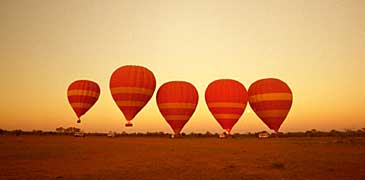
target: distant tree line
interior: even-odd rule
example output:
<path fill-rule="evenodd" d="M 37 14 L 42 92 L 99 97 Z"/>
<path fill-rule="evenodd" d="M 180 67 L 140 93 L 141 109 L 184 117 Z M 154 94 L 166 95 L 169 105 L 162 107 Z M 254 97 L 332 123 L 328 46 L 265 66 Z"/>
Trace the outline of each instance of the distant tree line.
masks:
<path fill-rule="evenodd" d="M 234 138 L 239 137 L 258 137 L 259 134 L 266 133 L 271 137 L 365 137 L 365 128 L 356 130 L 346 129 L 342 131 L 335 130 L 327 131 L 321 131 L 314 129 L 303 132 L 289 132 L 281 133 L 283 132 L 275 133 L 270 133 L 263 131 L 252 133 L 251 132 L 245 133 L 235 133 L 230 136 Z M 40 130 L 24 131 L 20 129 L 14 130 L 8 130 L 0 129 L 0 136 L 7 135 L 13 135 L 17 136 L 22 135 L 53 135 L 57 136 L 64 135 L 75 135 L 73 134 L 82 131 L 78 128 L 73 127 L 65 128 L 60 127 L 53 131 L 42 131 Z M 158 132 L 153 132 L 139 133 L 141 132 L 128 133 L 123 131 L 119 133 L 117 132 L 112 132 L 115 137 L 169 137 L 172 133 Z M 188 138 L 191 137 L 217 137 L 220 135 L 217 133 L 212 133 L 208 131 L 204 133 L 193 133 L 195 132 L 187 133 L 183 133 L 179 136 Z M 91 132 L 93 133 L 85 133 L 85 135 L 90 136 L 105 136 L 109 133 Z"/>

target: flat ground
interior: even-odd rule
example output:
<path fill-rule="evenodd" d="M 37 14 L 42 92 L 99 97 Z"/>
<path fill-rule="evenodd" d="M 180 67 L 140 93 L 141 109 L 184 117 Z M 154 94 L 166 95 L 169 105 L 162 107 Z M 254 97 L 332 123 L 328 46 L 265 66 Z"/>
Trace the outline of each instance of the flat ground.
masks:
<path fill-rule="evenodd" d="M 226 139 L 208 138 L 185 138 L 175 139 L 152 137 L 119 137 L 115 138 L 99 137 L 91 137 L 79 138 L 68 136 L 0 136 L 0 179 L 126 179 L 220 179 L 263 179 L 267 180 L 274 179 L 300 180 L 305 179 L 322 179 L 340 180 L 352 179 L 365 180 L 365 138 L 279 138 L 267 139 L 245 138 Z"/>

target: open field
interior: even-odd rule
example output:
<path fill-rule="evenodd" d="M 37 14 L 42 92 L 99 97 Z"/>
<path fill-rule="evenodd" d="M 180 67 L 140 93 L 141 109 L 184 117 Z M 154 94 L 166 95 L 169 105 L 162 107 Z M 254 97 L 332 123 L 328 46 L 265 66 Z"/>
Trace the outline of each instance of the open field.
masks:
<path fill-rule="evenodd" d="M 154 137 L 119 137 L 115 138 L 99 137 L 93 137 L 77 138 L 69 136 L 0 136 L 0 179 L 145 179 L 289 179 L 329 179 L 333 180 L 340 179 L 365 179 L 365 138 L 277 138 L 267 139 L 245 138 L 226 139 L 208 138 L 188 138 L 174 139 Z"/>

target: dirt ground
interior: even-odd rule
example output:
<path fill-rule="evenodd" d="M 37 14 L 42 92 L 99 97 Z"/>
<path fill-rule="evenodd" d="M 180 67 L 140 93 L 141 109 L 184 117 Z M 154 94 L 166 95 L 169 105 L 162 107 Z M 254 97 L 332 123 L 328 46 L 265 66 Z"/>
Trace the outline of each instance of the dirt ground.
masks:
<path fill-rule="evenodd" d="M 210 138 L 185 138 L 175 139 L 152 137 L 119 137 L 115 138 L 101 137 L 89 137 L 79 138 L 68 136 L 0 136 L 0 179 L 103 179 L 220 179 L 263 179 L 267 180 L 274 179 L 300 180 L 305 179 L 329 179 L 334 180 L 339 179 L 343 180 L 352 179 L 365 180 L 365 138 L 277 138 L 267 139 L 245 138 L 224 139 Z"/>

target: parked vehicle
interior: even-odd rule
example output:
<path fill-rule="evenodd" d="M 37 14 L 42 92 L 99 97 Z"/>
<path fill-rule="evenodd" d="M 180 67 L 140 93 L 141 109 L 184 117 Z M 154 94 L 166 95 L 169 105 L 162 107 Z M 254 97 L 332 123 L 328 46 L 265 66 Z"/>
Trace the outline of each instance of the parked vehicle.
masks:
<path fill-rule="evenodd" d="M 75 132 L 74 135 L 74 137 L 85 137 L 85 134 L 82 132 Z"/>
<path fill-rule="evenodd" d="M 270 136 L 271 135 L 267 132 L 261 132 L 263 133 L 259 133 L 258 136 L 260 138 L 269 138 Z"/>
<path fill-rule="evenodd" d="M 116 136 L 115 132 L 109 131 L 109 134 L 108 132 L 107 137 L 115 137 Z"/>

